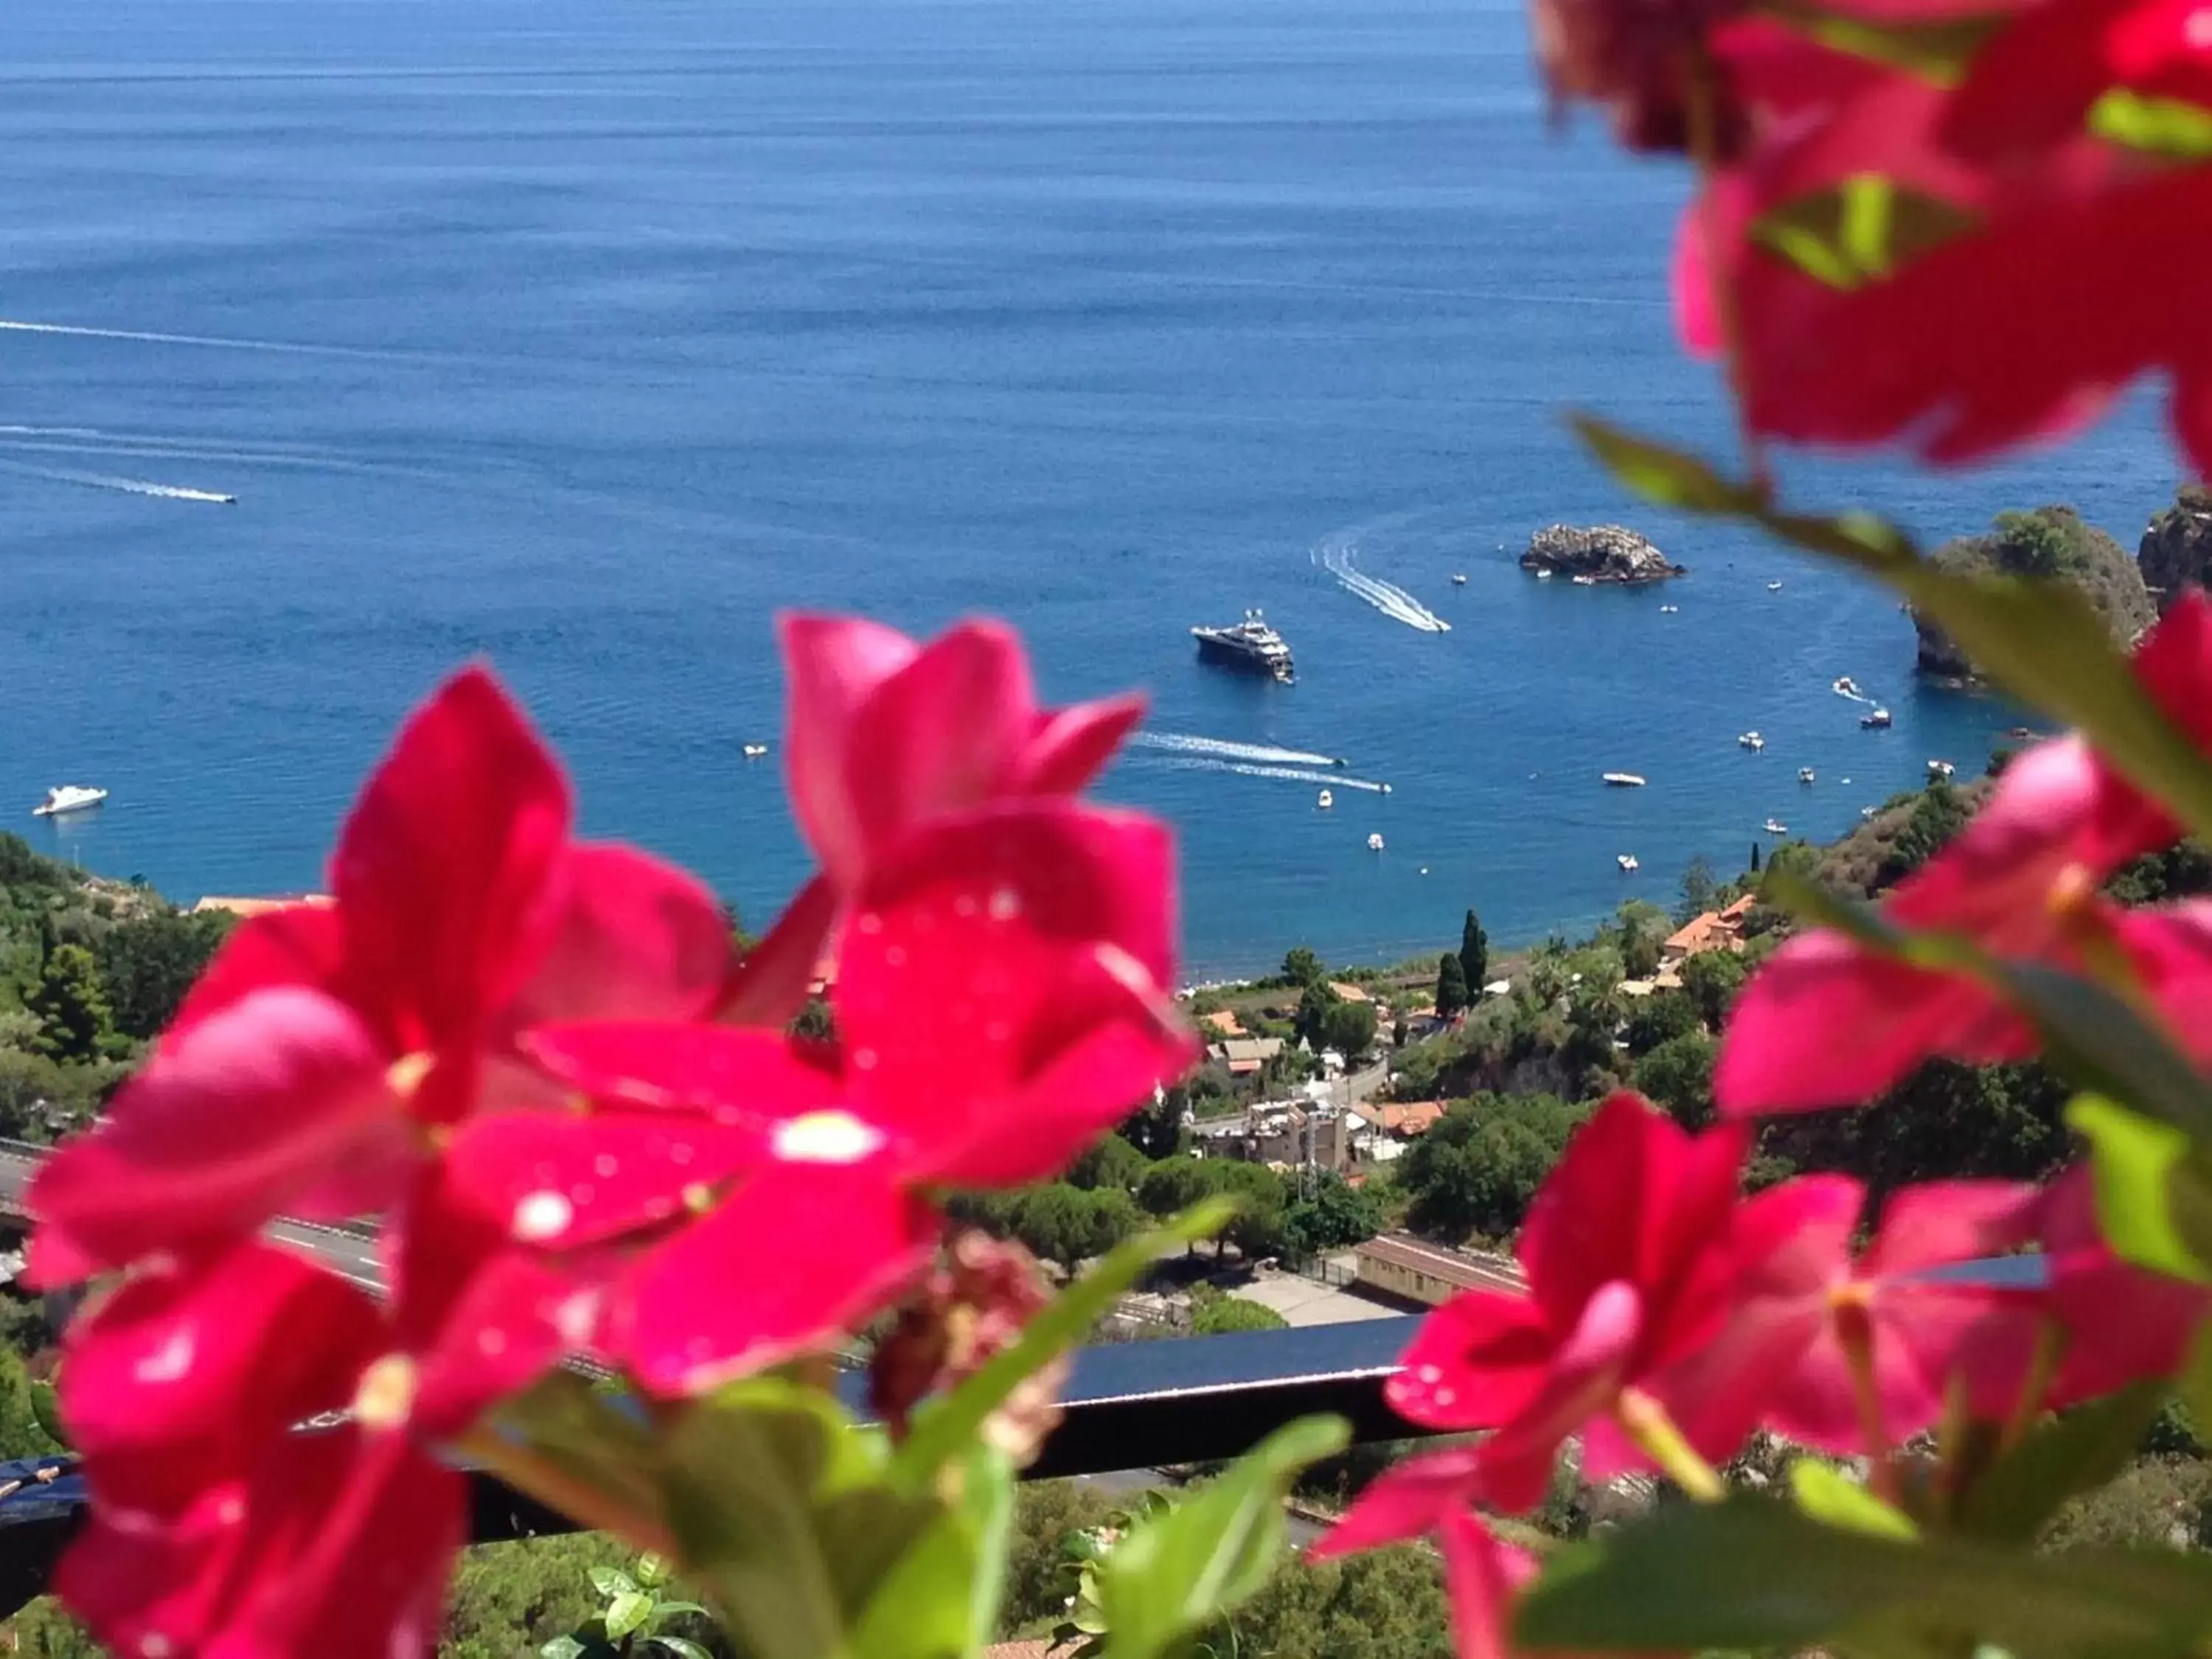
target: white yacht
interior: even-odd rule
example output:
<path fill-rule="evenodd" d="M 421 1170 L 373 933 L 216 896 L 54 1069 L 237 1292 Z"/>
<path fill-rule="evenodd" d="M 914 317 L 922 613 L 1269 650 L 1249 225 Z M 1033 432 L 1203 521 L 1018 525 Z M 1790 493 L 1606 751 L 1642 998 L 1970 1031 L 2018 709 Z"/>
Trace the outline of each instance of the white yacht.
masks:
<path fill-rule="evenodd" d="M 1367 836 L 1366 845 L 1370 851 L 1379 852 L 1384 850 L 1384 839 L 1379 832 L 1373 832 Z"/>
<path fill-rule="evenodd" d="M 768 745 L 761 743 L 748 743 L 743 745 L 743 756 L 748 759 L 757 759 L 766 756 L 769 750 Z"/>
<path fill-rule="evenodd" d="M 1680 605 L 1673 604 L 1663 604 L 1659 607 L 1660 614 L 1679 614 Z"/>
<path fill-rule="evenodd" d="M 33 816 L 56 816 L 95 806 L 106 800 L 109 792 L 105 788 L 76 785 L 64 785 L 50 788 L 43 802 L 33 809 Z"/>
<path fill-rule="evenodd" d="M 1607 772 L 1601 775 L 1603 782 L 1609 786 L 1620 787 L 1641 787 L 1646 785 L 1647 780 L 1643 775 L 1626 772 Z"/>
<path fill-rule="evenodd" d="M 1462 586 L 1468 584 L 1468 576 L 1463 573 L 1454 573 L 1450 577 L 1451 584 L 1457 586 Z"/>
<path fill-rule="evenodd" d="M 1762 826 L 1765 831 L 1771 835 L 1787 835 L 1788 826 L 1770 817 Z"/>
<path fill-rule="evenodd" d="M 1954 775 L 1955 769 L 1953 763 L 1939 759 L 1930 759 L 1927 763 L 1927 769 L 1931 777 L 1948 779 Z"/>
<path fill-rule="evenodd" d="M 1317 808 L 1323 810 L 1333 808 L 1334 801 L 1333 791 L 1325 787 L 1319 791 L 1316 802 Z"/>
<path fill-rule="evenodd" d="M 1266 623 L 1262 611 L 1248 609 L 1242 622 L 1228 627 L 1195 626 L 1190 629 L 1200 659 L 1242 672 L 1261 675 L 1286 684 L 1294 680 L 1294 667 L 1291 651 L 1280 635 Z"/>
<path fill-rule="evenodd" d="M 1815 781 L 1816 775 L 1814 769 L 1811 766 L 1799 768 L 1798 775 L 1801 783 L 1809 785 Z"/>
<path fill-rule="evenodd" d="M 1632 854 L 1617 854 L 1617 863 L 1620 870 L 1625 872 L 1633 872 L 1640 867 L 1638 859 Z"/>
<path fill-rule="evenodd" d="M 1779 580 L 1769 581 L 1766 585 L 1767 592 L 1780 592 L 1784 584 Z"/>
<path fill-rule="evenodd" d="M 1741 746 L 1754 751 L 1763 750 L 1765 742 L 1759 732 L 1753 730 L 1740 734 L 1737 740 Z"/>
<path fill-rule="evenodd" d="M 1886 708 L 1878 706 L 1860 718 L 1859 724 L 1863 729 L 1887 729 L 1893 724 L 1893 716 Z"/>

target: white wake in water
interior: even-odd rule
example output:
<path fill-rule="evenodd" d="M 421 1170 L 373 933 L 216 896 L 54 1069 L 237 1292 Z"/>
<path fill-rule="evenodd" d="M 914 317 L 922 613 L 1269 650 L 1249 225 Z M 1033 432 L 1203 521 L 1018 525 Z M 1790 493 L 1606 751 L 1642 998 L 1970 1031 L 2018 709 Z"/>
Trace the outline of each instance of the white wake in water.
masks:
<path fill-rule="evenodd" d="M 1357 538 L 1352 532 L 1336 532 L 1324 538 L 1312 550 L 1313 562 L 1333 574 L 1341 586 L 1389 617 L 1418 630 L 1436 633 L 1449 632 L 1449 624 L 1401 587 L 1360 572 L 1356 562 Z"/>
<path fill-rule="evenodd" d="M 236 495 L 124 477 L 25 465 L 0 461 L 0 469 L 30 477 L 165 499 L 215 504 L 235 504 Z"/>
<path fill-rule="evenodd" d="M 1869 705 L 1876 705 L 1879 700 L 1873 696 L 1859 692 L 1845 690 L 1838 687 L 1832 687 L 1837 694 L 1849 700 Z"/>
<path fill-rule="evenodd" d="M 1243 776 L 1280 780 L 1381 794 L 1391 793 L 1390 786 L 1334 771 L 1322 772 L 1302 768 L 1248 763 L 1195 755 L 1164 758 L 1159 764 L 1176 769 L 1224 773 Z"/>
<path fill-rule="evenodd" d="M 1334 766 L 1340 763 L 1338 757 L 1315 752 L 1186 734 L 1140 730 L 1132 739 L 1133 745 L 1171 752 L 1197 755 L 1268 764 L 1302 766 Z"/>
<path fill-rule="evenodd" d="M 0 319 L 0 331 L 29 334 L 251 351 L 381 360 L 407 360 L 412 354 L 361 347 L 58 324 L 18 319 Z"/>

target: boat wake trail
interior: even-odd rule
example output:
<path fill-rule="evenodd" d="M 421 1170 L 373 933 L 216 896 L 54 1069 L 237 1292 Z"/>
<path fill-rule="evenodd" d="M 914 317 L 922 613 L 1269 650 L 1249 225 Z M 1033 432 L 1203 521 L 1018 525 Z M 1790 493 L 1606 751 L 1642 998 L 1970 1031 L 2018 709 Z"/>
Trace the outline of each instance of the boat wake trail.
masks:
<path fill-rule="evenodd" d="M 1389 617 L 1418 630 L 1436 633 L 1449 632 L 1449 624 L 1401 588 L 1359 571 L 1356 564 L 1357 535 L 1353 532 L 1335 532 L 1322 538 L 1312 550 L 1313 562 L 1335 577 L 1340 586 Z"/>
<path fill-rule="evenodd" d="M 1296 767 L 1255 763 L 1194 755 L 1164 757 L 1159 763 L 1173 769 L 1202 771 L 1285 781 L 1382 794 L 1391 793 L 1390 786 L 1334 771 L 1322 772 Z"/>
<path fill-rule="evenodd" d="M 360 347 L 68 325 L 16 319 L 0 319 L 0 331 L 295 355 L 320 356 L 387 361 L 407 361 L 415 354 Z"/>
<path fill-rule="evenodd" d="M 1876 705 L 1879 700 L 1861 691 L 1845 690 L 1839 686 L 1831 687 L 1839 696 L 1854 702 L 1870 706 Z"/>
<path fill-rule="evenodd" d="M 120 491 L 152 497 L 212 504 L 234 504 L 237 498 L 233 495 L 117 476 L 31 466 L 0 460 L 0 469 L 33 477 Z"/>
<path fill-rule="evenodd" d="M 1131 740 L 1134 746 L 1173 752 L 1261 763 L 1298 766 L 1334 766 L 1341 763 L 1337 757 L 1310 751 L 1178 733 L 1140 731 Z"/>

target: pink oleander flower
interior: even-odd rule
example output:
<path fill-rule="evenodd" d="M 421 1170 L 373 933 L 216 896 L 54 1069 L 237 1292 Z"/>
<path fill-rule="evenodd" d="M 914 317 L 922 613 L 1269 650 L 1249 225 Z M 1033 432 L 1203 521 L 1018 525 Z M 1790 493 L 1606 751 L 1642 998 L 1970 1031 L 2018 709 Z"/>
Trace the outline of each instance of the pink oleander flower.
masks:
<path fill-rule="evenodd" d="M 629 1021 L 552 1024 L 529 1033 L 527 1049 L 550 1074 L 598 1102 L 595 1111 L 555 1122 L 504 1113 L 463 1127 L 447 1163 L 468 1202 L 538 1249 L 630 1251 L 611 1285 L 596 1346 L 653 1390 L 684 1394 L 809 1346 L 879 1309 L 924 1267 L 941 1229 L 935 1193 L 1020 1185 L 1051 1176 L 1195 1057 L 1196 1044 L 1169 1000 L 1174 890 L 1170 836 L 1152 820 L 1052 799 L 1006 802 L 916 830 L 872 863 L 855 893 L 838 961 L 837 1043 L 817 1043 L 757 1028 Z M 761 1272 L 761 1239 L 775 1239 L 775 1272 Z M 659 1231 L 695 1212 L 700 1218 L 664 1239 Z"/>
<path fill-rule="evenodd" d="M 1715 1097 L 1724 1115 L 1792 1111 L 1860 1102 L 1881 1093 L 1933 1056 L 1978 1063 L 2021 1058 L 2033 1051 L 2032 1033 L 1990 991 L 1965 975 L 1907 966 L 1825 929 L 1793 937 L 1755 975 L 1734 1008 L 1715 1070 Z M 1988 804 L 1934 859 L 1898 886 L 1881 907 L 1886 920 L 1905 929 L 1961 934 L 1996 957 L 2073 963 L 2083 928 L 2111 933 L 2118 912 L 2094 896 L 2104 882 L 2131 858 L 2171 842 L 2178 829 L 2164 811 L 2119 777 L 2078 737 L 2039 744 L 2008 767 Z M 2192 591 L 2177 602 L 2137 648 L 2133 667 L 2154 701 L 2194 736 L 2211 736 L 2212 601 Z"/>
<path fill-rule="evenodd" d="M 1525 1510 L 1540 1500 L 1559 1444 L 1571 1435 L 1585 1434 L 1584 1471 L 1595 1481 L 1645 1466 L 1642 1455 L 1611 1421 L 1626 1390 L 1638 1389 L 1719 1334 L 1727 1316 L 1726 1292 L 1736 1273 L 1732 1236 L 1745 1134 L 1732 1127 L 1692 1137 L 1632 1094 L 1614 1094 L 1577 1134 L 1537 1194 L 1515 1249 L 1529 1284 L 1526 1296 L 1483 1291 L 1464 1291 L 1426 1318 L 1385 1391 L 1393 1407 L 1410 1421 L 1436 1431 L 1494 1430 L 1480 1449 L 1485 1498 L 1505 1510 Z M 1735 1448 L 1692 1440 L 1702 1454 L 1723 1456 Z"/>
<path fill-rule="evenodd" d="M 327 1218 L 372 1213 L 396 1200 L 436 1135 L 486 1101 L 526 1099 L 530 1078 L 510 1057 L 515 1031 L 542 1020 L 592 1016 L 689 1018 L 709 1008 L 727 971 L 727 927 L 712 896 L 685 874 L 628 849 L 570 840 L 570 798 L 555 760 L 487 672 L 471 667 L 453 678 L 408 721 L 345 823 L 331 866 L 334 905 L 293 908 L 246 921 L 225 944 L 143 1070 L 119 1093 L 100 1125 L 53 1157 L 32 1186 L 33 1270 L 48 1285 L 121 1266 L 151 1251 L 199 1248 L 250 1235 L 276 1212 Z"/>
<path fill-rule="evenodd" d="M 562 1288 L 520 1259 L 422 1261 L 397 1285 L 402 1311 L 385 1312 L 364 1291 L 278 1248 L 247 1241 L 190 1261 L 149 1261 L 71 1326 L 59 1379 L 61 1408 L 82 1455 L 93 1513 L 58 1567 L 54 1587 L 112 1652 L 149 1659 L 288 1659 L 304 1653 L 359 1659 L 427 1651 L 435 1640 L 449 1565 L 465 1538 L 464 1479 L 430 1452 L 554 1357 Z M 348 1418 L 302 1433 L 297 1425 L 343 1411 Z"/>
<path fill-rule="evenodd" d="M 1748 1200 L 1737 1220 L 1738 1276 L 1726 1292 L 1727 1325 L 1713 1341 L 1653 1385 L 1686 1433 L 1730 1443 L 1763 1425 L 1796 1443 L 1846 1455 L 1893 1445 L 1937 1422 L 1955 1379 L 1975 1384 L 1977 1413 L 2004 1417 L 2033 1342 L 2033 1297 L 1939 1271 L 2006 1254 L 2030 1239 L 2041 1196 L 2031 1185 L 1978 1181 L 1936 1182 L 1900 1190 L 1885 1203 L 1871 1242 L 1855 1255 L 1851 1247 L 1866 1194 L 1850 1177 L 1820 1175 L 1790 1181 Z"/>
<path fill-rule="evenodd" d="M 1143 699 L 1132 695 L 1049 710 L 1039 705 L 1018 635 L 999 623 L 967 621 L 921 646 L 898 632 L 863 619 L 793 613 L 781 619 L 781 634 L 789 682 L 787 762 L 793 810 L 823 867 L 742 965 L 732 988 L 726 1016 L 749 1024 L 779 1024 L 799 1006 L 816 959 L 834 939 L 838 920 L 876 861 L 894 852 L 903 836 L 928 823 L 1003 800 L 1076 794 L 1103 765 L 1142 714 Z"/>
<path fill-rule="evenodd" d="M 1513 1600 L 1539 1570 L 1532 1554 L 1500 1539 L 1470 1507 L 1484 1496 L 1484 1465 L 1478 1449 L 1455 1448 L 1414 1457 L 1386 1471 L 1364 1490 L 1353 1505 L 1305 1555 L 1317 1562 L 1434 1534 L 1442 1553 L 1458 1659 L 1510 1659 Z"/>

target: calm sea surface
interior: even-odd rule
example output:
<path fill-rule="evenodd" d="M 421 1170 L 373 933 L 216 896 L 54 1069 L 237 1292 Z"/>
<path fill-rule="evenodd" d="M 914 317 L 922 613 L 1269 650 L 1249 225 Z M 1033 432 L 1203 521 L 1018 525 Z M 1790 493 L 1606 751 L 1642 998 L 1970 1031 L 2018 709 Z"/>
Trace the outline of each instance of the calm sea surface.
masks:
<path fill-rule="evenodd" d="M 1942 756 L 1974 770 L 2012 713 L 1911 684 L 1911 630 L 1884 595 L 1736 535 L 1633 509 L 1578 456 L 1556 416 L 1571 402 L 1716 445 L 1728 429 L 1710 374 L 1673 348 L 1662 276 L 1680 174 L 1616 157 L 1594 131 L 1547 134 L 1515 4 L 1293 0 L 11 0 L 0 82 L 0 822 L 106 873 L 142 873 L 177 896 L 313 886 L 339 813 L 398 715 L 453 663 L 483 653 L 520 689 L 577 773 L 587 827 L 684 860 L 761 921 L 805 870 L 774 763 L 739 757 L 780 726 L 770 615 L 783 605 L 858 607 L 918 630 L 981 610 L 1019 623 L 1056 698 L 1146 686 L 1163 739 L 1118 766 L 1105 792 L 1170 815 L 1182 830 L 1193 972 L 1257 968 L 1302 940 L 1351 961 L 1438 948 L 1471 902 L 1509 939 L 1594 920 L 1630 894 L 1667 900 L 1692 854 L 1737 868 L 1768 816 L 1826 837 Z M 1979 526 L 1997 507 L 2070 499 L 2130 546 L 2175 470 L 2142 408 L 2067 452 L 1965 479 L 1796 468 L 1808 496 L 1872 501 L 1934 536 Z M 1526 579 L 1511 557 L 1539 525 L 1629 517 L 1695 573 L 1662 592 L 1599 592 Z M 1261 605 L 1297 650 L 1295 688 L 1247 684 L 1195 664 L 1187 629 Z M 104 783 L 110 805 L 63 830 L 27 816 L 49 783 Z M 1864 734 L 1830 680 L 1848 672 L 1895 711 L 1894 731 Z M 1350 590 L 1332 563 L 1393 585 L 1450 629 Z M 1324 814 L 1310 764 L 1261 749 L 1348 759 Z M 1647 775 L 1644 791 L 1602 788 L 1612 769 Z"/>

